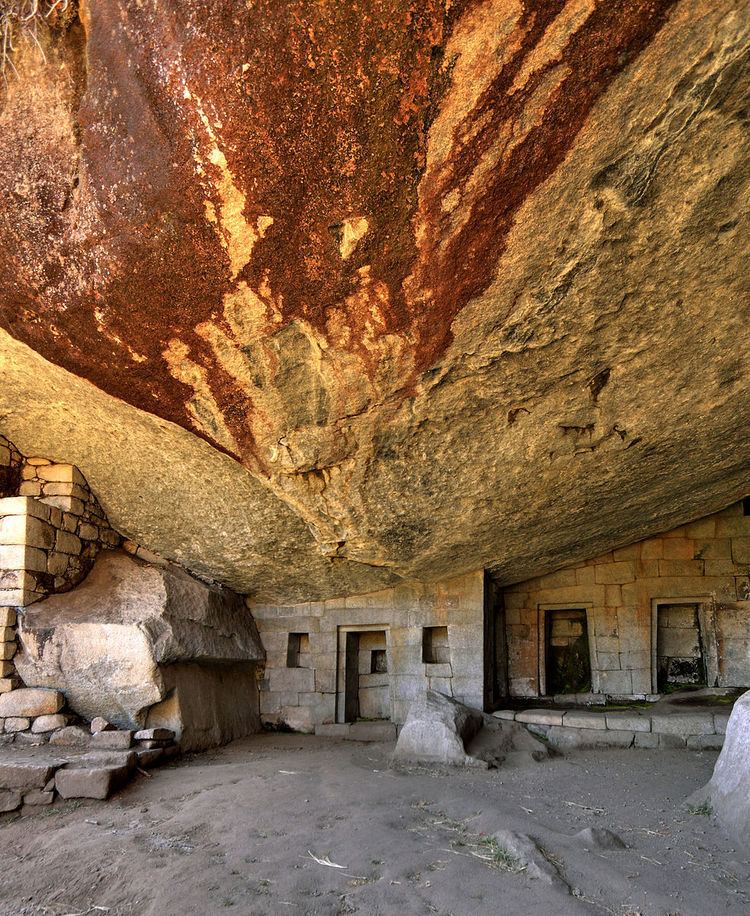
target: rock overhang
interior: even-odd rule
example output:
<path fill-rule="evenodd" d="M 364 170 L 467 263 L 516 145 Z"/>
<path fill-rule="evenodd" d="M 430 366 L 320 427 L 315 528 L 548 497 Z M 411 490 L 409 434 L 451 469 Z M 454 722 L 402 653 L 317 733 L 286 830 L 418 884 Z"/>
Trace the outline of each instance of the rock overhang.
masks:
<path fill-rule="evenodd" d="M 743 241 L 746 237 L 747 147 L 740 121 L 749 10 L 720 11 L 709 5 L 592 3 L 466 3 L 453 7 L 367 4 L 358 15 L 289 3 L 275 20 L 263 4 L 237 24 L 229 7 L 211 22 L 199 6 L 171 5 L 138 18 L 122 4 L 86 3 L 82 25 L 49 48 L 64 78 L 27 54 L 0 116 L 9 126 L 26 117 L 25 134 L 6 130 L 0 161 L 9 206 L 2 227 L 4 390 L 0 397 L 4 431 L 27 453 L 55 454 L 80 466 L 118 528 L 163 554 L 241 591 L 281 601 L 312 600 L 483 567 L 512 582 L 714 511 L 747 493 L 747 357 Z M 230 55 L 214 54 L 217 41 L 231 27 Z M 23 155 L 30 139 L 38 145 L 33 170 Z"/>

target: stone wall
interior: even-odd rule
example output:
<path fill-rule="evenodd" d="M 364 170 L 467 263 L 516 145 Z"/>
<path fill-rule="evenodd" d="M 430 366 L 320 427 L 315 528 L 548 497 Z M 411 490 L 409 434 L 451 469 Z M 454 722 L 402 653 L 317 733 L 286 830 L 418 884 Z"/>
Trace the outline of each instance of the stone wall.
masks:
<path fill-rule="evenodd" d="M 612 695 L 646 695 L 656 692 L 657 612 L 659 605 L 695 605 L 699 612 L 701 641 L 709 686 L 743 686 L 750 683 L 750 517 L 745 500 L 714 515 L 641 542 L 506 589 L 504 594 L 509 660 L 509 694 L 516 696 L 533 696 L 545 693 L 544 611 L 559 608 L 581 608 L 586 610 L 593 691 Z"/>
<path fill-rule="evenodd" d="M 412 700 L 427 687 L 456 698 L 469 705 L 481 708 L 483 701 L 483 624 L 484 576 L 481 571 L 431 585 L 416 583 L 360 596 L 292 606 L 250 605 L 266 651 L 267 661 L 260 696 L 261 718 L 265 724 L 282 725 L 309 732 L 319 726 L 345 722 L 346 634 L 363 633 L 357 656 L 357 673 L 363 676 L 361 718 L 377 718 L 385 691 L 389 716 L 393 723 L 403 723 Z M 382 644 L 386 648 L 385 670 L 365 670 L 368 664 L 364 652 L 377 651 Z M 435 635 L 441 661 L 425 661 L 425 640 Z M 309 655 L 290 653 L 290 639 L 298 644 L 300 635 L 309 637 Z M 426 634 L 424 628 L 446 628 L 448 646 L 444 646 L 441 634 Z M 371 634 L 384 634 L 384 643 L 374 638 Z M 309 667 L 299 666 L 300 657 Z"/>
<path fill-rule="evenodd" d="M 21 471 L 23 459 L 21 455 L 12 443 L 4 437 L 0 435 L 0 498 L 17 494 L 21 480 Z"/>

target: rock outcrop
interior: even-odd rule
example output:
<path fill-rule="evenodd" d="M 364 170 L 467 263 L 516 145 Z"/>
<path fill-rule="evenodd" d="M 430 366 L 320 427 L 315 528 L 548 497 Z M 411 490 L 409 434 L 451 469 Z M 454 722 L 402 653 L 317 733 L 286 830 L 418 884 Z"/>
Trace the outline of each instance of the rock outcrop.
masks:
<path fill-rule="evenodd" d="M 191 569 L 267 601 L 315 600 L 486 567 L 504 582 L 519 581 L 708 514 L 747 494 L 750 417 L 747 302 L 749 1 L 724 4 L 701 0 L 486 0 L 335 4 L 284 2 L 137 5 L 124 0 L 90 0 L 37 34 L 44 51 L 20 35 L 0 109 L 0 423 L 22 452 L 55 456 L 80 467 L 117 530 Z"/>
<path fill-rule="evenodd" d="M 102 553 L 88 578 L 73 591 L 47 598 L 27 608 L 19 618 L 19 651 L 15 658 L 16 668 L 27 685 L 63 690 L 71 709 L 89 720 L 99 715 L 124 728 L 167 726 L 180 735 L 183 749 L 209 746 L 258 730 L 255 665 L 264 655 L 255 626 L 241 599 L 224 589 L 207 586 L 173 566 L 152 566 L 118 551 Z M 12 704 L 16 690 L 2 698 Z"/>
<path fill-rule="evenodd" d="M 505 760 L 521 756 L 537 760 L 547 756 L 548 752 L 544 744 L 519 725 L 511 721 L 501 721 L 435 691 L 427 689 L 410 707 L 407 719 L 400 731 L 392 759 L 399 762 L 488 767 L 501 765 Z"/>
<path fill-rule="evenodd" d="M 712 778 L 700 798 L 696 797 L 696 801 L 707 799 L 714 813 L 726 830 L 745 846 L 750 848 L 750 690 L 735 702 L 727 726 L 724 744 L 716 764 Z"/>

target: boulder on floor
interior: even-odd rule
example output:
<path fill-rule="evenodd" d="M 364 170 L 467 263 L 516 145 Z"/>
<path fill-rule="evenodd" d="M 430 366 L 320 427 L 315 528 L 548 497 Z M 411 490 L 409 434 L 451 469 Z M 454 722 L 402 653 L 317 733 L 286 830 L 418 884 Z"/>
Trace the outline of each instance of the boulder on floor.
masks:
<path fill-rule="evenodd" d="M 393 758 L 401 762 L 434 763 L 467 766 L 497 766 L 513 754 L 520 753 L 539 759 L 548 753 L 546 746 L 513 722 L 496 719 L 433 690 L 426 690 L 412 705 L 399 735 Z"/>
<path fill-rule="evenodd" d="M 716 764 L 712 778 L 701 794 L 702 798 L 710 802 L 713 812 L 724 827 L 732 836 L 746 847 L 750 847 L 750 690 L 735 703 L 727 725 L 724 745 Z"/>
<path fill-rule="evenodd" d="M 124 730 L 163 724 L 181 734 L 193 730 L 198 736 L 193 744 L 188 734 L 182 747 L 208 746 L 253 732 L 258 728 L 255 664 L 265 656 L 254 622 L 241 597 L 228 590 L 205 584 L 174 565 L 151 565 L 117 550 L 101 553 L 89 577 L 73 591 L 49 597 L 27 608 L 20 618 L 18 630 L 20 647 L 14 663 L 26 684 L 63 690 L 71 708 L 86 719 L 101 717 Z M 169 705 L 168 722 L 149 712 Z M 221 704 L 231 704 L 231 721 L 226 724 Z M 180 676 L 187 666 L 192 677 Z"/>

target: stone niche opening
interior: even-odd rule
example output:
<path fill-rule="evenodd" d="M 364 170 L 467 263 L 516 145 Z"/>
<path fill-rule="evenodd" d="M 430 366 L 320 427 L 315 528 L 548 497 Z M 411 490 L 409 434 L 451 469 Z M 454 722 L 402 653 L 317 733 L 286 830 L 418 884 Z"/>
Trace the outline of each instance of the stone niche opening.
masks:
<path fill-rule="evenodd" d="M 659 693 L 691 687 L 707 687 L 707 668 L 701 622 L 702 608 L 701 603 L 681 602 L 657 603 L 656 610 L 656 686 Z"/>
<path fill-rule="evenodd" d="M 450 652 L 448 630 L 447 626 L 431 626 L 429 627 L 424 627 L 422 633 L 422 661 L 426 664 L 450 664 Z"/>
<path fill-rule="evenodd" d="M 342 627 L 339 633 L 339 692 L 338 717 L 340 722 L 355 722 L 359 720 L 391 720 L 391 686 L 388 664 L 387 628 L 375 627 L 366 629 Z"/>
<path fill-rule="evenodd" d="M 581 608 L 556 608 L 544 610 L 544 630 L 545 644 L 544 659 L 545 691 L 547 695 L 582 694 L 590 691 L 592 682 L 587 617 L 586 610 Z"/>
<path fill-rule="evenodd" d="M 302 632 L 289 633 L 287 653 L 287 668 L 311 668 L 311 663 L 310 640 L 309 633 Z"/>

